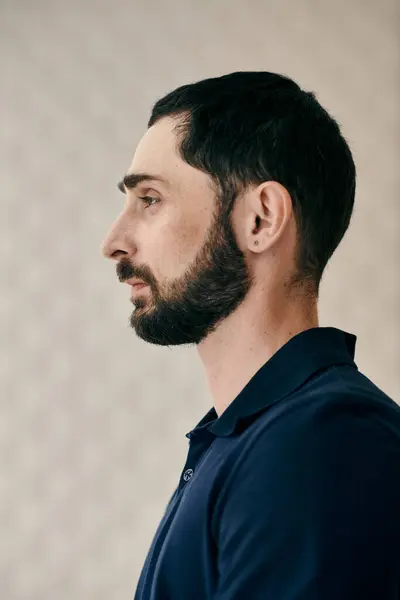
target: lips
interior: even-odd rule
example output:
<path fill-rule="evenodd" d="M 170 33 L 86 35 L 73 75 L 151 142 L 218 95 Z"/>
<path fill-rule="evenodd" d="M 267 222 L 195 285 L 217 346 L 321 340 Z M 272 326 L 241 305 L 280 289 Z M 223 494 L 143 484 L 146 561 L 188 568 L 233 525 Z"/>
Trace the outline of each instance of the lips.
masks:
<path fill-rule="evenodd" d="M 146 283 L 140 280 L 136 279 L 128 279 L 130 280 L 126 280 L 126 283 L 132 286 L 141 285 L 147 285 Z"/>

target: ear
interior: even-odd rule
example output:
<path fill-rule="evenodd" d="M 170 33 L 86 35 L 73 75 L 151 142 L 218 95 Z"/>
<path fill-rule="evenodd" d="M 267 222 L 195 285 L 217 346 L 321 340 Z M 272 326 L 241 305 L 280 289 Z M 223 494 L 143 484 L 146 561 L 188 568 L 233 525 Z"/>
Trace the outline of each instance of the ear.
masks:
<path fill-rule="evenodd" d="M 274 245 L 281 238 L 288 226 L 293 214 L 292 201 L 289 193 L 286 188 L 276 181 L 267 181 L 248 192 L 245 204 L 246 205 L 245 228 L 246 246 L 253 252 L 260 253 Z"/>

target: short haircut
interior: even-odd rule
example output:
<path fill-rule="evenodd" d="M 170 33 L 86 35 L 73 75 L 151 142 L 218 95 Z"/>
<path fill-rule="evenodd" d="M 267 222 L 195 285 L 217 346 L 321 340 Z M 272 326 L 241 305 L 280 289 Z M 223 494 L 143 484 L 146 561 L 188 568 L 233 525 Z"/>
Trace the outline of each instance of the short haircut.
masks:
<path fill-rule="evenodd" d="M 324 269 L 348 227 L 353 209 L 356 183 L 356 172 L 352 154 L 338 123 L 319 103 L 314 92 L 304 91 L 290 77 L 265 71 L 240 71 L 180 86 L 155 102 L 148 124 L 148 128 L 164 116 L 177 117 L 178 151 L 183 160 L 211 177 L 224 200 L 223 210 L 229 215 L 239 194 L 250 185 L 273 180 L 284 186 L 291 196 L 298 235 L 295 260 L 296 270 L 290 283 L 296 285 L 311 284 L 311 288 L 317 296 Z"/>

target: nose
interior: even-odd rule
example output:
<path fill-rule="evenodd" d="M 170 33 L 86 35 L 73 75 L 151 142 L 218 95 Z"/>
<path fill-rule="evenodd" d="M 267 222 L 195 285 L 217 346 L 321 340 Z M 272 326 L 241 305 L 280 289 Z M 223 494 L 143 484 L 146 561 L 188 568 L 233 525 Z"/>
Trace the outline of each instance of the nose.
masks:
<path fill-rule="evenodd" d="M 106 258 L 114 260 L 119 260 L 121 255 L 132 254 L 132 243 L 129 239 L 127 223 L 125 221 L 123 213 L 116 220 L 100 245 L 100 253 Z"/>

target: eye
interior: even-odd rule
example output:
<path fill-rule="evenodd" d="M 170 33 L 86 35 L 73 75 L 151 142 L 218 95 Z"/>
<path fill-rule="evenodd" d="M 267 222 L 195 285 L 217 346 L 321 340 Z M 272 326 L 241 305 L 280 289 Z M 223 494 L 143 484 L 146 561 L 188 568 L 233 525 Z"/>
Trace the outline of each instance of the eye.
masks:
<path fill-rule="evenodd" d="M 137 197 L 145 204 L 146 204 L 145 208 L 156 204 L 161 201 L 159 200 L 161 199 L 149 196 L 147 196 L 139 197 L 141 196 Z"/>

